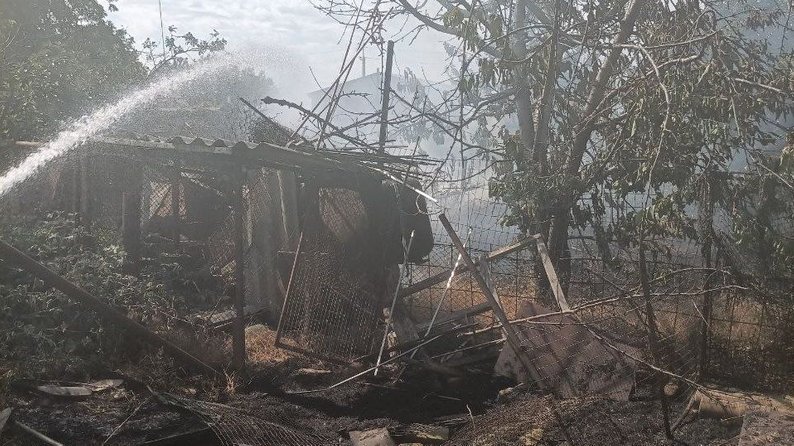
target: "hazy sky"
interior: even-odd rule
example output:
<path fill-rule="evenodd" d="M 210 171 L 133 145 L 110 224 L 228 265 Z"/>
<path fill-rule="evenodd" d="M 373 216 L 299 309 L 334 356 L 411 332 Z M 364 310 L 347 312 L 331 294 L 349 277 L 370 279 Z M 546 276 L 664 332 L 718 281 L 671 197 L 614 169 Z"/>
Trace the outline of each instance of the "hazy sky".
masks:
<path fill-rule="evenodd" d="M 270 76 L 291 96 L 317 89 L 309 70 L 309 66 L 323 85 L 327 85 L 338 73 L 347 40 L 339 42 L 344 28 L 312 6 L 309 0 L 162 0 L 164 26 L 175 25 L 179 32 L 191 31 L 198 37 L 205 37 L 215 28 L 229 41 L 229 48 L 254 47 L 259 48 Z M 419 75 L 424 71 L 432 80 L 442 79 L 446 56 L 438 35 L 426 33 L 412 43 L 400 42 L 395 47 L 395 68 L 399 74 L 408 65 Z M 160 24 L 157 0 L 117 0 L 119 11 L 110 14 L 110 19 L 133 36 L 139 45 L 148 37 L 160 43 Z M 381 64 L 377 48 L 367 49 L 367 72 L 371 73 Z M 359 75 L 362 69 L 359 63 L 354 69 L 354 74 Z"/>

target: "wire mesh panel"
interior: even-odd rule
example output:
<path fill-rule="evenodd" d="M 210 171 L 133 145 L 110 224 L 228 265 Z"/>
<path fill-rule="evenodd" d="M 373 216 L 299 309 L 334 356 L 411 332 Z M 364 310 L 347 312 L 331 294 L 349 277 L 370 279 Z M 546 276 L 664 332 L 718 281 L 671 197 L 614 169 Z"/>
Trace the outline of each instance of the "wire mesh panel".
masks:
<path fill-rule="evenodd" d="M 361 245 L 367 243 L 372 244 L 369 220 L 373 219 L 360 193 L 351 189 L 333 188 L 320 188 L 313 212 L 308 213 L 290 277 L 289 290 L 279 323 L 278 345 L 290 349 L 305 352 L 317 357 L 341 361 L 347 361 L 372 352 L 379 338 L 376 334 L 383 314 L 385 285 L 384 251 L 377 246 Z"/>
<path fill-rule="evenodd" d="M 328 446 L 338 444 L 337 440 L 312 432 L 302 431 L 284 424 L 263 419 L 262 417 L 242 409 L 222 404 L 167 396 L 171 403 L 177 405 L 197 414 L 213 430 L 223 446 L 239 446 L 243 445 L 258 446 Z"/>

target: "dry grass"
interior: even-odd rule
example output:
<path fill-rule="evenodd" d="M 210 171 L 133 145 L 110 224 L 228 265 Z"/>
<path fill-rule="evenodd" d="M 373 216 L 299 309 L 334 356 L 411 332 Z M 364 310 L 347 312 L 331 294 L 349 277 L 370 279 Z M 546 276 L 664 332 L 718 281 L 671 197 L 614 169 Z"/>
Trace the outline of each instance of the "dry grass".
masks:
<path fill-rule="evenodd" d="M 249 326 L 246 330 L 246 350 L 249 362 L 267 365 L 278 364 L 296 356 L 297 354 L 275 346 L 275 338 L 276 332 L 266 326 L 260 324 Z"/>
<path fill-rule="evenodd" d="M 488 301 L 471 275 L 467 274 L 455 279 L 447 294 L 439 314 L 438 318 L 442 319 L 447 315 L 473 307 Z M 537 299 L 537 292 L 529 279 L 523 287 L 516 285 L 512 279 L 502 280 L 496 276 L 496 292 L 509 319 L 515 318 L 517 313 L 520 301 L 526 299 L 533 300 Z M 412 296 L 407 300 L 412 318 L 419 323 L 426 322 L 431 319 L 433 311 L 444 293 L 445 282 L 438 285 L 422 291 Z M 488 311 L 474 318 L 479 322 L 486 325 L 492 323 L 494 319 L 492 313 Z"/>

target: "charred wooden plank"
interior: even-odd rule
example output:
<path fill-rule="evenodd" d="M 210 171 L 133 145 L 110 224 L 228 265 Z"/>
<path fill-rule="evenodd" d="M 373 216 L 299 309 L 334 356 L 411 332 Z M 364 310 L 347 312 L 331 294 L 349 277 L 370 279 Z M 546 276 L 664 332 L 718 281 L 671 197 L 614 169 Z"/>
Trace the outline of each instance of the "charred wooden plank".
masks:
<path fill-rule="evenodd" d="M 443 213 L 439 215 L 439 219 L 450 237 L 453 243 L 471 272 L 479 287 L 492 307 L 493 312 L 502 325 L 502 330 L 508 343 L 518 357 L 521 363 L 528 372 L 532 378 L 545 391 L 545 387 L 540 374 L 529 359 L 526 353 L 522 348 L 520 341 L 517 336 L 514 328 L 509 322 L 508 318 L 503 309 L 496 300 L 493 294 L 466 250 L 461 240 L 455 232 L 446 216 Z"/>

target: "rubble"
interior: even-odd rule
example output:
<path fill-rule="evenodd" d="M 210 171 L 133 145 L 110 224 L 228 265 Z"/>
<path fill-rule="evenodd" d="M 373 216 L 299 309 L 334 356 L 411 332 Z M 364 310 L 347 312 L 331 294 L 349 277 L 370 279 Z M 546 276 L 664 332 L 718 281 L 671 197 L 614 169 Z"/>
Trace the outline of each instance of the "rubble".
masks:
<path fill-rule="evenodd" d="M 396 446 L 396 444 L 390 436 L 388 430 L 383 428 L 365 431 L 351 431 L 349 434 L 353 446 Z"/>

